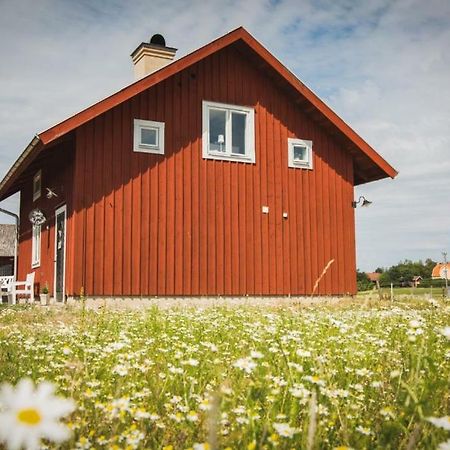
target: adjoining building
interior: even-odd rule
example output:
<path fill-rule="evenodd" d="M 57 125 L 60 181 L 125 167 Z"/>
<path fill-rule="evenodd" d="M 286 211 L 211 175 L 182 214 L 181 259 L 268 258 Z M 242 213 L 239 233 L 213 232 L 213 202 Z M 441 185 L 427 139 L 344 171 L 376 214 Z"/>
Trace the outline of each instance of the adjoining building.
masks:
<path fill-rule="evenodd" d="M 14 256 L 15 240 L 16 226 L 8 224 L 0 224 L 0 276 L 12 276 L 14 273 Z"/>
<path fill-rule="evenodd" d="M 39 285 L 48 284 L 51 294 L 58 300 L 84 293 L 89 296 L 291 295 L 356 293 L 354 186 L 398 175 L 380 155 L 243 28 L 239 28 L 180 59 L 174 60 L 176 49 L 166 46 L 164 38 L 158 34 L 132 52 L 137 81 L 111 96 L 35 136 L 0 183 L 0 201 L 20 190 L 19 280 L 32 270 Z M 327 264 L 331 264 L 315 290 L 314 286 Z"/>

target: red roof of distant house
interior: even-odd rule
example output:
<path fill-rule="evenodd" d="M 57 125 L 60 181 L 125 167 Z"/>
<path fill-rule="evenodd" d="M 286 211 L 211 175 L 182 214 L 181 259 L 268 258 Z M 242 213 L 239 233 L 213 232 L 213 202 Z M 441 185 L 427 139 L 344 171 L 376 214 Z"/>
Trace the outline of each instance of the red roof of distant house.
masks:
<path fill-rule="evenodd" d="M 366 273 L 366 274 L 370 280 L 370 281 L 375 282 L 379 280 L 381 274 L 377 272 L 373 272 L 371 273 Z"/>
<path fill-rule="evenodd" d="M 388 177 L 394 178 L 398 172 L 386 161 L 318 97 L 277 59 L 243 28 L 240 27 L 213 41 L 201 48 L 149 75 L 41 133 L 36 135 L 8 172 L 0 183 L 0 201 L 15 192 L 13 186 L 15 181 L 31 162 L 46 146 L 72 131 L 78 127 L 147 89 L 176 74 L 190 66 L 230 45 L 236 45 L 248 54 L 250 58 L 257 57 L 262 71 L 266 70 L 291 89 L 296 96 L 294 100 L 300 103 L 305 102 L 319 121 L 329 128 L 331 133 L 339 135 L 343 140 L 347 149 L 353 155 L 355 170 L 355 185 L 361 184 Z"/>
<path fill-rule="evenodd" d="M 445 279 L 446 277 L 445 272 L 445 268 L 447 268 L 447 279 L 450 279 L 450 263 L 446 263 L 448 264 L 446 265 L 443 263 L 439 263 L 433 268 L 432 273 L 432 278 L 437 279 Z"/>

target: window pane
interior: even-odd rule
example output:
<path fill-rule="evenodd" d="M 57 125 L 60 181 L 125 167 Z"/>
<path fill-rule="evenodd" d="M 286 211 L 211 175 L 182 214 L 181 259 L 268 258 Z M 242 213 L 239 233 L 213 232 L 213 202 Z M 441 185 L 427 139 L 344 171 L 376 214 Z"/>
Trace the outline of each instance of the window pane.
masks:
<path fill-rule="evenodd" d="M 241 113 L 236 113 L 232 112 L 232 153 L 236 154 L 240 154 L 245 155 L 245 137 L 246 119 L 246 115 Z"/>
<path fill-rule="evenodd" d="M 306 147 L 297 145 L 294 145 L 293 148 L 294 155 L 293 156 L 294 161 L 306 161 L 307 159 L 307 151 Z"/>
<path fill-rule="evenodd" d="M 225 152 L 226 144 L 225 132 L 226 124 L 226 111 L 211 109 L 209 111 L 209 138 L 210 150 L 214 151 L 218 151 Z"/>
<path fill-rule="evenodd" d="M 153 146 L 157 146 L 157 130 L 155 129 L 141 128 L 141 144 L 146 145 Z"/>

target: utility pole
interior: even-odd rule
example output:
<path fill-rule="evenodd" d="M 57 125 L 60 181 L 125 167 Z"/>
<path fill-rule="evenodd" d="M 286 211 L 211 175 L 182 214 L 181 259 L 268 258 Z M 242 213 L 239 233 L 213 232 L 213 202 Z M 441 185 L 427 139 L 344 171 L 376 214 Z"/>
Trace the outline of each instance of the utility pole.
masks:
<path fill-rule="evenodd" d="M 442 253 L 444 260 L 444 273 L 445 279 L 446 297 L 448 294 L 448 279 L 447 262 L 447 252 L 442 252 Z"/>

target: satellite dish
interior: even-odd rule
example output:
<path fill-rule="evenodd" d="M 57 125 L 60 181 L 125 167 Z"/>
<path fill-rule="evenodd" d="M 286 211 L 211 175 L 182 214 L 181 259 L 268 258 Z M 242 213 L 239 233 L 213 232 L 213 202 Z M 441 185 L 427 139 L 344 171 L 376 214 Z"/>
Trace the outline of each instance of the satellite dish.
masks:
<path fill-rule="evenodd" d="M 34 225 L 39 226 L 44 224 L 47 220 L 44 214 L 40 209 L 37 208 L 32 210 L 29 214 L 29 220 L 33 226 Z"/>

